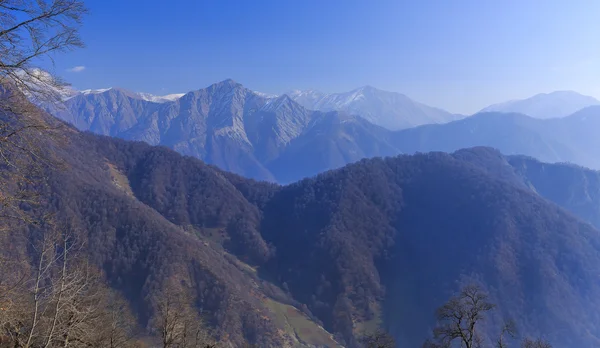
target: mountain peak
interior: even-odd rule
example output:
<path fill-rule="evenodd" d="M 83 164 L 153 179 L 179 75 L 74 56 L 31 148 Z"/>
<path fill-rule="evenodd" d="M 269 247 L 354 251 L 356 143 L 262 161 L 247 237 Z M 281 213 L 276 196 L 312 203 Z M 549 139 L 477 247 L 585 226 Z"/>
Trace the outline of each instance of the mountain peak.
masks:
<path fill-rule="evenodd" d="M 567 90 L 555 91 L 547 93 L 541 93 L 525 99 L 513 100 L 501 103 L 491 105 L 481 110 L 483 112 L 488 112 L 492 111 L 501 112 L 515 112 L 525 114 L 535 118 L 539 118 L 543 119 L 564 117 L 572 114 L 581 109 L 594 105 L 600 105 L 600 101 L 590 96 L 583 95 L 578 92 Z"/>
<path fill-rule="evenodd" d="M 371 85 L 364 85 L 364 86 L 357 88 L 356 91 L 361 90 L 359 91 L 373 92 L 377 92 L 381 91 L 381 90 Z"/>
<path fill-rule="evenodd" d="M 226 86 L 233 87 L 242 86 L 241 84 L 230 78 L 221 81 L 214 84 L 213 85 L 221 87 Z"/>
<path fill-rule="evenodd" d="M 358 115 L 379 126 L 392 130 L 398 130 L 431 123 L 444 123 L 455 120 L 457 116 L 440 109 L 431 107 L 415 101 L 400 93 L 384 91 L 370 85 L 366 85 L 347 92 L 341 93 L 324 94 L 313 91 L 295 91 L 289 94 L 294 100 L 309 110 L 328 111 L 343 111 Z"/>
<path fill-rule="evenodd" d="M 276 97 L 273 98 L 269 101 L 265 105 L 262 109 L 264 111 L 270 112 L 275 111 L 283 107 L 287 106 L 292 107 L 296 106 L 297 107 L 302 107 L 297 103 L 290 97 L 286 94 L 283 94 L 283 95 Z"/>

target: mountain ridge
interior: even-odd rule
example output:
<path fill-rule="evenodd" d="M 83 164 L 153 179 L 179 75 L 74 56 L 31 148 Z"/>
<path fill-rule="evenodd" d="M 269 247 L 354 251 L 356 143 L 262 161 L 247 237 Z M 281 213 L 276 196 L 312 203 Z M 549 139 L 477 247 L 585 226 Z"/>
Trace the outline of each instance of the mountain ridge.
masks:
<path fill-rule="evenodd" d="M 81 95 L 66 101 L 65 106 L 52 114 L 73 124 L 79 129 L 130 140 L 141 140 L 153 145 L 165 145 L 185 155 L 194 156 L 219 167 L 254 179 L 288 183 L 348 164 L 366 157 L 388 156 L 425 151 L 454 151 L 464 147 L 489 146 L 497 148 L 509 155 L 524 154 L 549 162 L 572 162 L 592 168 L 600 168 L 600 164 L 591 150 L 599 145 L 592 130 L 600 112 L 599 108 L 591 106 L 565 118 L 541 120 L 514 113 L 485 112 L 443 124 L 424 125 L 397 131 L 391 131 L 373 124 L 360 115 L 347 111 L 318 112 L 305 108 L 288 95 L 273 97 L 257 93 L 230 79 L 196 91 L 189 92 L 173 102 L 155 103 L 143 100 L 131 92 L 120 89 L 110 89 L 98 94 Z"/>
<path fill-rule="evenodd" d="M 424 104 L 414 101 L 405 95 L 400 93 L 384 91 L 371 86 L 367 85 L 347 92 L 327 94 L 312 90 L 303 91 L 297 90 L 288 92 L 293 99 L 309 109 L 323 111 L 342 111 L 359 115 L 375 124 L 391 130 L 396 130 L 431 123 L 443 123 L 463 117 L 452 114 L 441 109 L 428 106 Z"/>
<path fill-rule="evenodd" d="M 546 119 L 565 117 L 592 105 L 600 105 L 600 101 L 592 97 L 580 94 L 573 91 L 556 91 L 548 93 L 541 93 L 525 99 L 519 99 L 491 105 L 481 110 L 480 112 L 512 112 L 521 113 L 535 118 Z"/>

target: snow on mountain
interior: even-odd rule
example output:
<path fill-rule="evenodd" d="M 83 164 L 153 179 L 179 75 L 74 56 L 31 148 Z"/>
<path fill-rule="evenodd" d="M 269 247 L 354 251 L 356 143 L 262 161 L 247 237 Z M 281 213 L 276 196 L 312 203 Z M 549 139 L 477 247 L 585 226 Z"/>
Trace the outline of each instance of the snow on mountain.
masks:
<path fill-rule="evenodd" d="M 159 103 L 169 102 L 177 100 L 182 97 L 185 93 L 169 94 L 170 95 L 157 96 L 149 93 L 145 93 L 139 92 L 140 93 L 136 93 L 144 100 Z"/>
<path fill-rule="evenodd" d="M 116 88 L 80 92 L 63 103 L 65 107 L 51 113 L 83 130 L 131 140 L 144 141 L 150 144 L 167 146 L 185 155 L 194 156 L 223 169 L 256 179 L 273 181 L 278 179 L 289 181 L 330 169 L 364 157 L 391 155 L 393 152 L 385 139 L 386 130 L 370 123 L 363 118 L 335 111 L 326 113 L 310 110 L 302 106 L 287 95 L 275 97 L 250 90 L 232 80 L 225 80 L 202 89 L 190 92 L 182 96 L 177 95 L 172 102 L 157 103 L 153 97 Z M 318 155 L 320 159 L 318 165 L 310 166 L 309 159 Z M 296 154 L 305 160 L 299 162 L 294 160 Z M 312 122 L 316 117 L 322 119 L 322 123 Z"/>
<path fill-rule="evenodd" d="M 554 91 L 556 92 L 538 94 L 532 97 L 520 100 L 513 100 L 502 103 L 494 104 L 483 109 L 479 112 L 503 112 L 507 113 L 511 112 L 524 114 L 536 118 L 544 119 L 565 117 L 589 106 L 600 105 L 600 101 L 592 97 L 579 94 L 573 91 Z"/>
<path fill-rule="evenodd" d="M 167 95 L 159 96 L 148 93 L 140 92 L 129 92 L 128 90 L 128 95 L 132 97 L 156 103 L 162 103 L 174 101 L 182 97 L 184 93 L 171 94 Z M 97 89 L 91 89 L 81 90 L 77 91 L 75 89 L 68 97 L 64 98 L 65 101 L 78 95 L 85 95 L 100 94 L 112 90 L 112 86 L 111 88 Z"/>
<path fill-rule="evenodd" d="M 63 83 L 46 71 L 37 68 L 26 71 L 22 70 L 16 73 L 19 77 L 14 81 L 18 88 L 33 102 L 37 104 L 48 103 L 57 100 L 65 100 L 78 93 L 78 92 L 68 85 Z"/>
<path fill-rule="evenodd" d="M 253 93 L 264 98 L 271 99 L 277 98 L 279 96 L 275 94 L 265 93 L 257 91 L 253 91 Z"/>
<path fill-rule="evenodd" d="M 450 122 L 461 117 L 442 110 L 419 103 L 402 94 L 393 92 L 383 91 L 370 86 L 365 86 L 348 92 L 327 94 L 312 90 L 296 90 L 288 93 L 292 99 L 309 109 L 323 111 L 343 111 L 360 116 L 375 124 L 391 130 L 397 130 L 425 124 Z"/>

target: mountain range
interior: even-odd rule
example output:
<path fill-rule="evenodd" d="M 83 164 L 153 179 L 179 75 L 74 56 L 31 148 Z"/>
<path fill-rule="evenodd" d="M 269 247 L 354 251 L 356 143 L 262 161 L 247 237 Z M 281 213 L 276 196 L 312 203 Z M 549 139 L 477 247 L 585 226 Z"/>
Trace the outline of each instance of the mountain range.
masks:
<path fill-rule="evenodd" d="M 367 157 L 395 154 L 394 149 L 377 136 L 387 131 L 358 116 L 338 111 L 327 112 L 311 111 L 301 106 L 286 95 L 274 97 L 256 93 L 231 80 L 227 80 L 204 89 L 191 92 L 171 102 L 158 103 L 143 99 L 139 94 L 117 88 L 113 88 L 95 93 L 81 93 L 64 101 L 64 106 L 51 112 L 79 129 L 130 140 L 140 140 L 150 144 L 167 146 L 183 154 L 196 157 L 227 170 L 252 178 L 271 181 L 290 181 Z M 311 158 L 311 164 L 299 161 L 300 156 L 311 156 L 312 149 L 317 158 Z M 306 166 L 297 172 L 296 167 Z"/>
<path fill-rule="evenodd" d="M 595 132 L 600 126 L 600 106 L 591 106 L 566 117 L 545 120 L 535 119 L 521 114 L 493 113 L 481 113 L 460 121 L 453 122 L 446 125 L 429 125 L 415 128 L 395 133 L 393 142 L 400 152 L 408 153 L 434 151 L 454 151 L 461 148 L 481 145 L 497 148 L 503 153 L 513 155 L 521 154 L 531 156 L 546 162 L 568 162 L 595 169 L 600 169 L 600 162 L 596 150 L 600 145 L 600 141 Z"/>
<path fill-rule="evenodd" d="M 79 132 L 68 126 L 59 127 L 60 138 L 35 131 L 32 135 L 48 153 L 64 162 L 64 166 L 44 166 L 42 204 L 36 211 L 50 213 L 85 233 L 88 257 L 104 271 L 106 281 L 130 303 L 142 328 L 153 314 L 153 298 L 171 277 L 188 287 L 197 306 L 220 340 L 239 347 L 245 341 L 266 347 L 358 345 L 356 339 L 367 328 L 382 327 L 391 332 L 402 346 L 418 346 L 429 334 L 435 308 L 449 298 L 463 280 L 482 282 L 501 311 L 498 317 L 491 317 L 483 333 L 488 341 L 497 335 L 492 326 L 505 318 L 514 318 L 522 335 L 540 335 L 559 347 L 588 347 L 600 345 L 600 334 L 597 330 L 600 289 L 597 280 L 600 261 L 600 233 L 598 223 L 600 173 L 569 165 L 543 163 L 525 156 L 507 156 L 483 146 L 450 153 L 435 152 L 365 160 L 286 186 L 248 180 L 162 147 Z M 29 228 L 9 230 L 13 243 L 0 245 L 0 252 L 27 261 Z M 245 94 L 248 106 L 259 101 Z"/>
<path fill-rule="evenodd" d="M 600 105 L 600 101 L 592 97 L 583 95 L 572 91 L 557 91 L 549 93 L 542 93 L 526 99 L 518 100 L 514 100 L 489 106 L 479 112 L 496 112 L 519 113 L 527 115 L 536 118 L 544 119 L 565 117 L 587 107 L 591 106 Z"/>
<path fill-rule="evenodd" d="M 464 117 L 463 115 L 452 114 L 446 111 L 419 103 L 400 93 L 383 91 L 370 86 L 365 86 L 348 92 L 342 93 L 327 94 L 312 90 L 295 90 L 287 93 L 293 100 L 310 110 L 329 111 L 342 111 L 354 115 L 359 115 L 374 124 L 390 130 L 398 130 L 426 124 L 450 122 Z"/>
<path fill-rule="evenodd" d="M 306 94 L 298 92 L 291 95 L 275 96 L 254 92 L 231 80 L 226 80 L 203 89 L 157 102 L 140 94 L 117 88 L 79 93 L 65 100 L 63 106 L 50 112 L 80 129 L 130 140 L 144 141 L 150 144 L 167 146 L 182 154 L 195 157 L 226 170 L 251 178 L 283 183 L 289 183 L 366 158 L 434 151 L 451 152 L 465 147 L 480 146 L 494 147 L 509 155 L 523 154 L 549 162 L 569 162 L 600 170 L 600 163 L 594 151 L 600 144 L 594 131 L 600 119 L 600 106 L 589 107 L 563 118 L 538 119 L 516 113 L 484 112 L 458 120 L 440 124 L 432 124 L 394 131 L 379 126 L 350 111 L 315 111 L 307 109 L 298 103 Z M 379 100 L 367 92 L 379 93 L 374 88 L 365 88 L 354 91 L 353 96 L 362 95 L 359 99 Z"/>

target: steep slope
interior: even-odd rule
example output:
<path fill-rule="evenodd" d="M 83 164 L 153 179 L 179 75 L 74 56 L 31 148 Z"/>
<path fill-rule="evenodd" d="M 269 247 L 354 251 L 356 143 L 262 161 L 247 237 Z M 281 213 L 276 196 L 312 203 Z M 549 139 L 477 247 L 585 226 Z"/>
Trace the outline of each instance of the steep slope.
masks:
<path fill-rule="evenodd" d="M 392 144 L 400 151 L 407 153 L 435 151 L 451 152 L 462 148 L 476 146 L 487 146 L 497 148 L 503 153 L 509 155 L 521 154 L 534 157 L 544 162 L 570 162 L 596 169 L 600 168 L 600 160 L 596 154 L 596 150 L 600 144 L 600 139 L 596 135 L 596 130 L 600 125 L 600 107 L 594 106 L 582 110 L 570 116 L 558 119 L 540 120 L 519 114 L 491 113 L 483 113 L 461 120 L 442 125 L 428 125 L 397 132 L 392 137 Z"/>
<path fill-rule="evenodd" d="M 391 130 L 397 130 L 432 123 L 443 123 L 455 120 L 461 117 L 437 108 L 430 107 L 412 100 L 403 94 L 379 90 L 370 86 L 366 86 L 344 93 L 326 94 L 314 91 L 293 91 L 289 93 L 290 97 L 308 109 L 323 111 L 341 111 L 355 115 L 359 115 L 372 123 Z"/>
<path fill-rule="evenodd" d="M 163 148 L 65 129 L 63 136 L 69 144 L 44 146 L 68 164 L 66 171 L 48 167 L 44 212 L 53 212 L 86 233 L 91 259 L 103 268 L 110 284 L 121 291 L 133 306 L 143 327 L 153 314 L 152 297 L 173 277 L 191 290 L 198 307 L 221 339 L 238 346 L 245 340 L 263 346 L 335 346 L 330 331 L 347 346 L 354 346 L 362 328 L 380 325 L 390 330 L 404 346 L 418 346 L 431 326 L 435 307 L 443 303 L 465 278 L 483 282 L 501 308 L 500 317 L 491 318 L 490 324 L 496 324 L 504 317 L 514 318 L 523 334 L 543 334 L 559 347 L 592 346 L 599 344 L 597 331 L 600 288 L 596 281 L 600 263 L 600 233 L 522 184 L 540 181 L 493 150 L 477 148 L 451 154 L 435 153 L 366 160 L 285 187 L 244 179 Z M 364 126 L 362 118 L 324 118 L 320 122 L 341 132 L 377 130 Z M 283 98 L 275 109 L 291 106 Z M 496 332 L 487 327 L 488 338 Z M 41 136 L 41 141 L 54 142 Z"/>
<path fill-rule="evenodd" d="M 509 157 L 510 164 L 525 183 L 539 194 L 570 211 L 583 220 L 593 224 L 596 228 L 600 228 L 600 172 L 569 164 L 547 164 L 528 157 L 520 156 Z"/>
<path fill-rule="evenodd" d="M 521 100 L 514 100 L 489 106 L 479 112 L 496 112 L 519 113 L 527 115 L 535 118 L 544 119 L 564 117 L 572 114 L 584 108 L 595 105 L 600 105 L 600 101 L 592 97 L 579 94 L 572 91 L 554 91 L 556 92 L 538 94 L 529 98 Z"/>
<path fill-rule="evenodd" d="M 84 130 L 89 130 L 98 134 L 117 136 L 138 124 L 139 120 L 154 112 L 159 104 L 152 103 L 139 98 L 136 94 L 120 88 L 111 88 L 97 91 L 85 91 L 71 98 L 66 101 L 64 107 L 55 108 L 54 113 L 55 116 L 72 124 L 79 129 Z"/>
<path fill-rule="evenodd" d="M 64 102 L 66 111 L 55 114 L 60 118 L 74 125 L 81 130 L 89 130 L 95 133 L 133 140 L 141 140 L 153 145 L 164 145 L 170 147 L 183 154 L 197 157 L 222 168 L 250 177 L 268 180 L 275 180 L 255 156 L 255 151 L 245 131 L 244 124 L 249 116 L 267 104 L 267 99 L 252 92 L 231 80 L 227 80 L 204 89 L 188 93 L 182 96 L 175 95 L 170 102 L 161 99 L 162 103 L 153 103 L 158 99 L 118 89 L 111 89 L 98 93 L 81 94 Z M 276 138 L 272 141 L 281 141 L 277 133 L 268 135 Z M 268 136 L 260 134 L 263 141 L 268 143 Z M 263 154 L 257 153 L 258 158 Z"/>
<path fill-rule="evenodd" d="M 552 164 L 541 162 L 531 157 L 521 155 L 509 156 L 502 155 L 499 151 L 483 147 L 476 147 L 460 150 L 453 153 L 453 157 L 469 162 L 497 179 L 506 181 L 518 187 L 531 190 L 548 200 L 564 208 L 582 220 L 590 223 L 600 229 L 600 172 L 575 165 L 562 163 Z"/>
<path fill-rule="evenodd" d="M 325 327 L 351 338 L 353 328 L 382 318 L 402 346 L 418 346 L 427 335 L 427 328 L 431 326 L 434 309 L 448 297 L 462 278 L 474 279 L 484 283 L 501 309 L 501 316 L 490 319 L 492 324 L 499 324 L 503 317 L 514 318 L 524 334 L 542 334 L 559 347 L 596 346 L 600 341 L 594 325 L 600 288 L 595 280 L 599 263 L 600 236 L 598 231 L 527 189 L 488 174 L 488 168 L 505 166 L 505 160 L 497 164 L 487 155 L 485 170 L 474 165 L 473 157 L 466 161 L 463 153 L 457 156 L 439 153 L 382 159 L 367 160 L 285 187 L 274 196 L 266 207 L 262 230 L 266 240 L 275 246 L 277 258 L 270 261 L 266 268 L 288 287 L 296 299 L 307 304 L 310 310 L 323 320 Z M 489 327 L 488 335 L 498 333 Z"/>
<path fill-rule="evenodd" d="M 155 313 L 156 297 L 169 281 L 177 282 L 189 291 L 197 310 L 209 325 L 215 328 L 215 334 L 225 345 L 240 346 L 245 342 L 267 347 L 336 346 L 336 342 L 301 305 L 271 283 L 260 279 L 252 265 L 260 264 L 270 256 L 270 250 L 258 232 L 260 216 L 259 203 L 275 189 L 273 185 L 255 183 L 220 171 L 195 159 L 184 157 L 168 149 L 78 132 L 64 124 L 53 137 L 36 130 L 35 138 L 39 145 L 57 164 L 46 165 L 42 160 L 43 181 L 39 183 L 41 205 L 25 209 L 35 215 L 53 214 L 57 221 L 68 221 L 70 228 L 79 231 L 89 259 L 104 271 L 107 282 L 129 301 L 141 327 L 145 328 Z M 10 228 L 14 243 L 0 245 L 0 255 L 19 253 L 25 255 L 34 251 L 29 248 L 27 238 L 33 238 L 28 228 Z M 3 195 L 9 184 L 3 181 L 0 188 Z M 8 155 L 11 148 L 5 147 L 2 154 Z M 3 124 L 11 119 L 2 117 Z M 33 261 L 35 256 L 23 260 Z M 263 194 L 254 194 L 259 189 Z"/>
<path fill-rule="evenodd" d="M 305 177 L 309 177 L 325 171 L 341 167 L 364 158 L 395 155 L 399 152 L 388 140 L 389 135 L 387 130 L 374 125 L 359 117 L 337 112 L 321 113 L 313 115 L 312 120 L 303 134 L 291 142 L 289 146 L 275 159 L 267 165 L 269 169 L 278 179 L 282 183 L 289 183 Z"/>
<path fill-rule="evenodd" d="M 385 131 L 363 120 L 359 121 L 354 116 L 351 123 L 342 125 L 340 119 L 350 119 L 349 116 L 333 112 L 325 114 L 308 110 L 285 95 L 278 97 L 267 96 L 249 90 L 231 80 L 226 80 L 203 89 L 191 92 L 171 102 L 156 103 L 145 100 L 139 94 L 115 88 L 87 93 L 82 93 L 66 101 L 65 108 L 53 113 L 58 117 L 74 125 L 79 129 L 130 140 L 139 140 L 154 145 L 163 145 L 171 148 L 182 154 L 196 157 L 219 167 L 251 178 L 270 181 L 289 182 L 330 169 L 336 168 L 366 156 L 379 156 L 397 153 L 386 141 L 377 137 L 385 137 Z M 312 154 L 317 154 L 320 159 L 318 164 L 314 164 Z M 349 130 L 352 124 L 363 131 Z M 339 131 L 340 127 L 346 127 L 348 131 Z M 339 128 L 327 124 L 341 124 Z M 294 154 L 298 154 L 296 159 L 291 158 Z"/>

